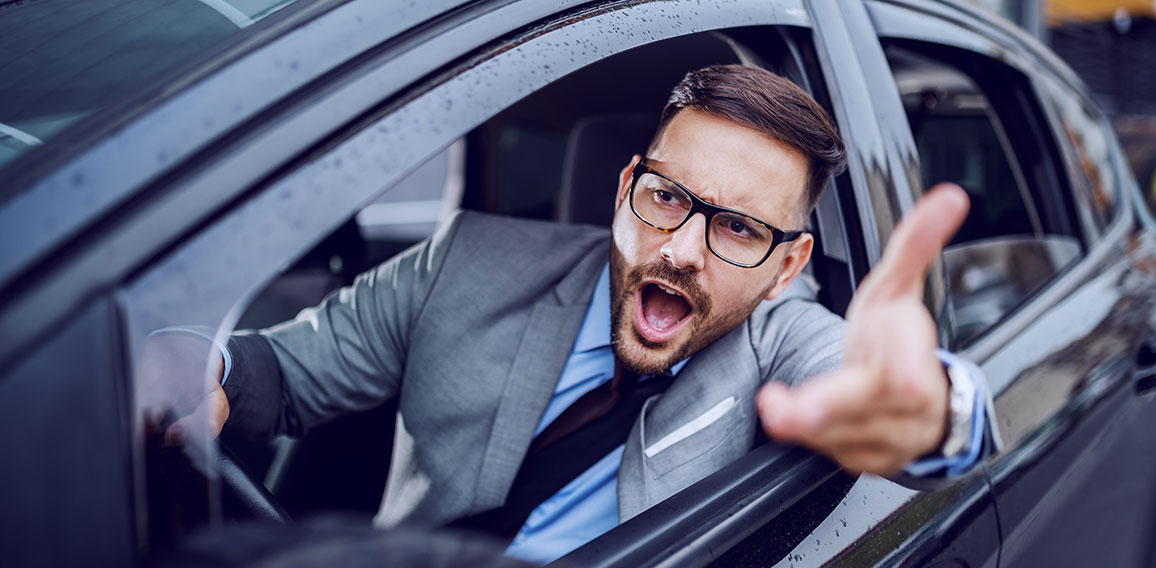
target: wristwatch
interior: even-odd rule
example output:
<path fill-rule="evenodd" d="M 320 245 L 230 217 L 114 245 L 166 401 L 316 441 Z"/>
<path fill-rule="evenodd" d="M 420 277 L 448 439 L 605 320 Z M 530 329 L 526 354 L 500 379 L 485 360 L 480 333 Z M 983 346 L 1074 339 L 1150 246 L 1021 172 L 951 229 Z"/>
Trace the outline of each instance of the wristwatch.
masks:
<path fill-rule="evenodd" d="M 976 391 L 976 384 L 962 365 L 944 363 L 944 369 L 949 381 L 949 403 L 945 438 L 941 448 L 942 455 L 946 457 L 953 457 L 962 453 L 968 448 L 972 435 L 973 428 Z"/>

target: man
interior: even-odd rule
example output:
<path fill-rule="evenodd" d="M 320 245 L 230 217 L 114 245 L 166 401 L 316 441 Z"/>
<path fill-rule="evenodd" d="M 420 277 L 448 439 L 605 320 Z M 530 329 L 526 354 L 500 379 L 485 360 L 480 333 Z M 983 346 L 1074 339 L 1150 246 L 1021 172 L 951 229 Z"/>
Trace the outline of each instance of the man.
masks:
<path fill-rule="evenodd" d="M 646 157 L 634 156 L 620 174 L 612 230 L 500 219 L 474 213 L 459 214 L 430 240 L 376 268 L 294 320 L 259 333 L 234 336 L 225 352 L 228 374 L 210 400 L 217 431 L 222 424 L 252 435 L 298 434 L 338 414 L 371 407 L 396 395 L 401 416 L 380 524 L 485 526 L 512 540 L 511 554 L 540 561 L 552 560 L 728 464 L 757 443 L 759 422 L 770 437 L 824 451 L 850 470 L 892 475 L 914 462 L 908 473 L 940 475 L 968 469 L 985 450 L 983 385 L 970 382 L 953 359 L 950 381 L 936 352 L 935 324 L 921 302 L 924 272 L 967 213 L 967 197 L 956 187 L 933 189 L 897 229 L 879 266 L 862 284 L 844 322 L 813 302 L 798 276 L 810 258 L 814 239 L 802 230 L 823 186 L 844 164 L 844 150 L 836 130 L 819 105 L 789 81 L 758 68 L 732 65 L 710 67 L 690 73 L 675 89 Z"/>

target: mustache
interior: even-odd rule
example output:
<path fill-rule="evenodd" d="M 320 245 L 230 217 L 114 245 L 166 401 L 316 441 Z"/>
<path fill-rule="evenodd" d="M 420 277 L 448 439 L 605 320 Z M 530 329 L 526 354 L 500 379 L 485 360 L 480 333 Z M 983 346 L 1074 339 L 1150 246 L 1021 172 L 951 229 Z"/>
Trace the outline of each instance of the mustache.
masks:
<path fill-rule="evenodd" d="M 637 288 L 646 280 L 662 280 L 668 282 L 686 294 L 686 299 L 690 302 L 692 309 L 701 316 L 707 316 L 711 308 L 711 302 L 709 297 L 702 288 L 698 281 L 696 273 L 685 270 L 676 269 L 667 262 L 660 260 L 655 260 L 643 265 L 638 266 L 631 270 L 627 277 L 627 281 L 630 288 Z"/>

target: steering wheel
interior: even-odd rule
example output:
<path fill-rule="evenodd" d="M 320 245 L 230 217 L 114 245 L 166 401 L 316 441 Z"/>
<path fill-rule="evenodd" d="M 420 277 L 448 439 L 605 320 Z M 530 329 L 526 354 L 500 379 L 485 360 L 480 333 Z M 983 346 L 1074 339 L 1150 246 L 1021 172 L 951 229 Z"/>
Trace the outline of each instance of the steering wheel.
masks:
<path fill-rule="evenodd" d="M 226 516 L 238 518 L 286 523 L 290 521 L 290 517 L 280 505 L 272 494 L 244 467 L 242 463 L 223 441 L 218 440 L 218 449 L 215 466 L 221 481 L 222 503 Z"/>

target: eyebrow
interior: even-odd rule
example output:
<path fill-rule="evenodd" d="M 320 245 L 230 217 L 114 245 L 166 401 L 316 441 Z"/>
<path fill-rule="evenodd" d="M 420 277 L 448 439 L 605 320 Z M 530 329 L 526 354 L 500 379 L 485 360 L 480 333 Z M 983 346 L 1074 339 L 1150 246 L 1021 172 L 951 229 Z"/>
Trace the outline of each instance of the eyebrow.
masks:
<path fill-rule="evenodd" d="M 750 213 L 753 208 L 746 206 L 751 204 L 740 201 L 737 205 L 725 205 L 719 203 L 707 196 L 703 196 L 700 191 L 688 185 L 676 176 L 668 173 L 665 167 L 668 163 L 658 160 L 651 159 L 644 156 L 641 161 L 644 164 L 657 170 L 673 179 L 704 201 L 713 205 L 731 210 L 747 216 L 764 223 L 768 223 L 775 227 L 779 226 L 768 220 L 767 216 Z M 794 224 L 793 218 L 788 222 Z"/>

